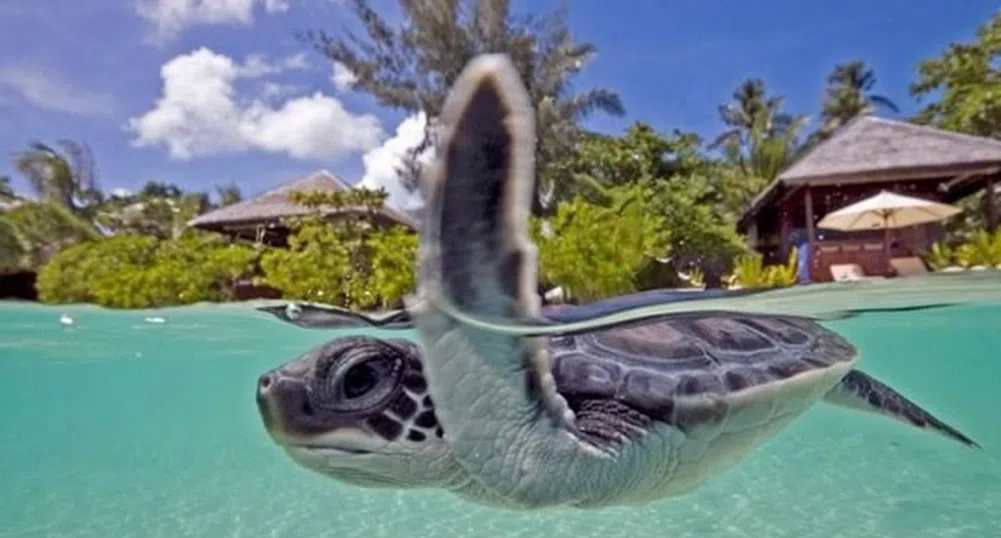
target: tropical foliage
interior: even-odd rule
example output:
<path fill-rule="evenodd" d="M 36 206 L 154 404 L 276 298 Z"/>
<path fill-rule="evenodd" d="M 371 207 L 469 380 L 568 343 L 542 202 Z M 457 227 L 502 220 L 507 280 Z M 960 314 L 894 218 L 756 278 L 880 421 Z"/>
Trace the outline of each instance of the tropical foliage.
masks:
<path fill-rule="evenodd" d="M 179 237 L 192 217 L 219 206 L 240 201 L 239 189 L 234 185 L 217 188 L 219 203 L 211 202 L 207 193 L 185 192 L 177 185 L 149 182 L 136 194 L 106 195 L 99 186 L 93 158 L 86 143 L 62 139 L 55 147 L 36 141 L 14 156 L 14 165 L 30 186 L 34 199 L 15 194 L 8 177 L 0 178 L 0 264 L 0 273 L 38 268 L 63 247 L 85 240 L 94 240 L 113 234 L 141 234 L 164 238 Z"/>
<path fill-rule="evenodd" d="M 873 69 L 860 60 L 855 60 L 837 65 L 827 79 L 827 86 L 825 90 L 825 100 L 822 106 L 821 117 L 822 125 L 815 135 L 814 140 L 826 138 L 838 128 L 856 117 L 873 113 L 882 108 L 895 113 L 900 111 L 897 106 L 889 97 L 873 93 L 877 80 Z"/>
<path fill-rule="evenodd" d="M 161 239 L 151 236 L 121 234 L 108 238 L 80 242 L 60 251 L 40 271 L 36 285 L 41 301 L 53 303 L 87 302 L 115 308 L 143 308 L 187 304 L 196 302 L 229 300 L 237 279 L 252 273 L 258 253 L 253 248 L 230 243 L 220 236 L 198 234 L 175 239 Z"/>
<path fill-rule="evenodd" d="M 502 52 L 509 54 L 525 82 L 537 115 L 538 146 L 536 164 L 540 174 L 538 208 L 572 197 L 573 179 L 559 172 L 558 160 L 574 149 L 583 132 L 579 123 L 595 112 L 623 115 L 624 108 L 618 95 L 611 90 L 598 88 L 579 93 L 571 92 L 571 81 L 594 57 L 597 49 L 591 44 L 574 41 L 568 28 L 567 11 L 561 10 L 544 15 L 514 15 L 509 0 L 433 0 L 418 2 L 398 0 L 401 22 L 395 27 L 371 7 L 370 0 L 350 0 L 351 8 L 366 35 L 362 38 L 350 33 L 308 32 L 305 37 L 309 43 L 353 77 L 352 88 L 371 95 L 382 105 L 412 113 L 423 112 L 428 119 L 424 143 L 415 148 L 407 163 L 411 188 L 419 165 L 418 155 L 435 144 L 434 127 L 449 90 L 470 59 L 481 53 Z"/>
<path fill-rule="evenodd" d="M 955 258 L 955 250 L 947 243 L 939 241 L 933 244 L 929 251 L 924 258 L 928 266 L 935 271 L 941 270 L 949 267 L 953 265 Z"/>
<path fill-rule="evenodd" d="M 414 267 L 418 243 L 416 234 L 398 227 L 382 228 L 374 225 L 373 217 L 386 198 L 386 192 L 360 189 L 344 192 L 297 193 L 292 200 L 314 209 L 309 216 L 289 221 L 293 229 L 288 249 L 271 249 L 262 256 L 263 282 L 282 291 L 286 297 L 341 305 L 361 309 L 400 307 L 403 296 L 413 291 L 415 284 Z M 343 211 L 349 208 L 362 208 L 356 218 L 331 219 L 324 216 L 331 211 Z"/>
<path fill-rule="evenodd" d="M 1001 68 L 998 61 L 1001 57 L 1001 12 L 997 12 L 988 22 L 977 29 L 973 43 L 951 43 L 939 57 L 922 61 L 918 69 L 919 78 L 911 87 L 911 93 L 921 99 L 934 98 L 926 103 L 914 121 L 957 131 L 997 138 L 1001 137 Z"/>
<path fill-rule="evenodd" d="M 955 266 L 966 268 L 977 267 L 992 267 L 1001 268 L 1001 229 L 991 232 L 984 229 L 978 229 L 970 235 L 969 239 L 951 244 L 946 241 L 941 241 L 934 244 L 924 259 L 933 270 L 940 270 Z"/>
<path fill-rule="evenodd" d="M 629 185 L 620 187 L 613 187 L 605 191 L 609 203 L 601 205 L 590 202 L 581 197 L 559 204 L 553 217 L 547 221 L 533 220 L 533 232 L 538 245 L 542 281 L 563 287 L 566 296 L 571 299 L 586 301 L 636 290 L 636 276 L 644 266 L 666 256 L 670 247 L 668 242 L 669 232 L 665 226 L 665 221 L 648 202 L 654 194 L 646 185 Z"/>
<path fill-rule="evenodd" d="M 762 256 L 756 253 L 744 254 L 737 258 L 734 272 L 731 278 L 733 284 L 743 288 L 773 288 L 790 286 L 796 283 L 798 276 L 798 250 L 793 246 L 785 264 L 764 265 Z"/>

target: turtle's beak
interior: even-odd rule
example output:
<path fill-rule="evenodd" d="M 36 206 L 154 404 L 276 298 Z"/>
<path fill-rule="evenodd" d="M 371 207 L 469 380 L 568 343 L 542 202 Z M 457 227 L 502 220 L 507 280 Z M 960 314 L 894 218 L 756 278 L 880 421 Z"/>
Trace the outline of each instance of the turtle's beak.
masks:
<path fill-rule="evenodd" d="M 277 441 L 282 437 L 282 422 L 280 418 L 282 414 L 282 393 L 287 391 L 287 387 L 281 387 L 284 380 L 276 371 L 272 370 L 260 376 L 257 383 L 256 400 L 259 413 L 265 428 L 270 435 Z"/>
<path fill-rule="evenodd" d="M 296 360 L 266 372 L 258 378 L 256 389 L 256 401 L 261 418 L 267 431 L 279 443 L 292 437 L 322 433 L 330 427 L 317 417 L 304 413 L 309 407 L 307 401 L 306 376 L 312 364 L 309 360 Z"/>

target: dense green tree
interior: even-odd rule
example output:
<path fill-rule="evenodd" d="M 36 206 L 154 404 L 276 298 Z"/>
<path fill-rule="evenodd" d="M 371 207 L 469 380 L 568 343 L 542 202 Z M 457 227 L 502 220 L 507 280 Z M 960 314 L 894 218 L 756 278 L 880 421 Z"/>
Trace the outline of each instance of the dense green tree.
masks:
<path fill-rule="evenodd" d="M 637 290 L 636 277 L 640 270 L 653 259 L 665 257 L 669 248 L 667 240 L 669 233 L 661 216 L 647 204 L 653 193 L 649 185 L 636 184 L 605 189 L 607 205 L 592 203 L 581 197 L 559 203 L 552 218 L 545 220 L 533 220 L 532 228 L 539 251 L 541 282 L 561 286 L 568 297 L 574 300 L 589 301 Z"/>
<path fill-rule="evenodd" d="M 1001 12 L 997 12 L 988 22 L 978 27 L 973 42 L 949 44 L 940 56 L 922 61 L 918 69 L 918 80 L 911 85 L 911 93 L 925 104 L 913 120 L 918 123 L 931 125 L 948 130 L 1001 139 Z M 946 223 L 949 240 L 953 243 L 972 240 L 977 231 L 987 225 L 984 219 L 984 195 L 982 191 L 959 202 L 964 210 L 962 214 Z"/>
<path fill-rule="evenodd" d="M 872 93 L 877 81 L 874 71 L 861 60 L 838 64 L 828 76 L 821 116 L 822 124 L 815 138 L 820 139 L 826 138 L 839 127 L 858 116 L 870 114 L 881 108 L 896 112 L 900 111 L 897 106 L 889 97 Z"/>
<path fill-rule="evenodd" d="M 383 206 L 387 193 L 383 190 L 354 189 L 345 192 L 301 192 L 292 194 L 293 201 L 314 209 L 309 215 L 288 220 L 293 232 L 289 238 L 289 248 L 271 250 L 262 256 L 263 281 L 280 290 L 285 298 L 315 301 L 358 309 L 389 308 L 401 306 L 403 297 L 415 288 L 415 268 L 418 238 L 412 231 L 396 227 L 378 227 L 374 219 L 377 210 Z M 362 208 L 359 212 L 347 218 L 329 215 L 350 208 Z"/>
<path fill-rule="evenodd" d="M 557 280 L 560 267 L 545 267 L 546 263 L 564 265 L 589 278 L 607 278 L 578 268 L 593 262 L 602 268 L 602 257 L 619 256 L 610 266 L 620 265 L 620 280 L 593 284 L 596 288 L 583 293 L 589 297 L 632 284 L 640 289 L 678 285 L 678 272 L 698 269 L 706 273 L 708 285 L 721 286 L 722 275 L 731 267 L 733 257 L 746 250 L 732 224 L 752 193 L 741 189 L 748 183 L 738 176 L 732 165 L 711 160 L 699 152 L 700 139 L 693 134 L 676 132 L 669 136 L 659 134 L 646 124 L 636 123 L 622 136 L 593 136 L 584 141 L 579 152 L 571 154 L 563 166 L 578 177 L 577 184 L 586 187 L 578 200 L 558 205 L 552 221 L 538 223 L 539 229 L 551 229 L 556 238 L 544 239 L 554 245 L 562 245 L 557 263 L 553 247 L 547 247 L 549 254 L 543 256 L 543 279 L 555 284 L 565 284 L 573 275 L 560 276 L 565 282 Z M 649 219 L 634 215 L 619 228 L 610 223 L 618 213 L 611 209 L 622 203 L 622 197 L 639 200 L 631 207 Z M 610 239 L 602 234 L 602 225 L 628 238 L 627 232 L 654 239 L 653 247 L 626 239 Z M 589 243 L 612 243 L 610 252 L 600 253 L 600 248 Z M 574 215 L 579 213 L 587 217 L 578 222 Z M 583 246 L 570 248 L 578 240 Z"/>
<path fill-rule="evenodd" d="M 509 0 L 398 0 L 403 22 L 394 28 L 372 8 L 368 0 L 351 0 L 351 8 L 367 35 L 362 38 L 350 32 L 329 33 L 318 31 L 307 33 L 307 40 L 334 62 L 349 70 L 355 77 L 352 88 L 373 95 L 380 104 L 412 113 L 424 112 L 429 120 L 424 141 L 407 160 L 411 188 L 419 168 L 416 155 L 434 144 L 434 127 L 448 92 L 461 71 L 475 55 L 491 52 L 504 52 L 510 55 L 526 85 L 536 110 L 538 143 L 536 164 L 540 178 L 537 209 L 573 195 L 572 178 L 560 173 L 558 161 L 573 150 L 582 135 L 580 122 L 595 111 L 621 115 L 624 111 L 618 94 L 606 89 L 594 89 L 581 93 L 572 93 L 570 81 L 594 56 L 596 49 L 592 44 L 576 42 L 570 34 L 564 9 L 542 16 L 516 16 L 511 13 Z"/>
<path fill-rule="evenodd" d="M 708 162 L 699 152 L 700 138 L 692 133 L 675 132 L 668 136 L 663 136 L 646 123 L 636 122 L 620 137 L 604 135 L 589 135 L 580 142 L 577 150 L 560 161 L 561 173 L 573 178 L 573 188 L 567 192 L 579 194 L 592 201 L 600 201 L 605 189 L 703 171 L 707 170 Z"/>
<path fill-rule="evenodd" d="M 664 224 L 669 232 L 670 254 L 664 265 L 660 279 L 647 280 L 646 287 L 656 287 L 676 285 L 675 277 L 678 273 L 698 270 L 703 274 L 706 287 L 720 287 L 724 275 L 731 270 L 735 256 L 747 251 L 742 237 L 736 231 L 733 222 L 725 218 L 725 209 L 719 206 L 720 199 L 716 192 L 719 188 L 718 178 L 697 174 L 685 176 L 678 176 L 667 182 L 659 182 L 650 204 L 664 219 Z"/>
<path fill-rule="evenodd" d="M 921 100 L 930 99 L 918 113 L 915 121 L 951 130 L 989 137 L 1001 138 L 1001 69 L 998 64 L 1001 59 L 1001 11 L 976 30 L 976 39 L 971 43 L 951 43 L 939 57 L 922 61 L 918 69 L 919 78 L 911 87 L 911 92 Z"/>

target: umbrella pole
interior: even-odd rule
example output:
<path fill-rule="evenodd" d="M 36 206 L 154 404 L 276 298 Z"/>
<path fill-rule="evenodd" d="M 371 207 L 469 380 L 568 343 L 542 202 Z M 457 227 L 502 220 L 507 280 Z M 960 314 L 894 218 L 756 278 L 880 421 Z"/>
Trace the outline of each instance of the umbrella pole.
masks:
<path fill-rule="evenodd" d="M 884 213 L 884 271 L 884 275 L 887 276 L 891 273 L 891 258 L 890 239 L 889 216 Z"/>

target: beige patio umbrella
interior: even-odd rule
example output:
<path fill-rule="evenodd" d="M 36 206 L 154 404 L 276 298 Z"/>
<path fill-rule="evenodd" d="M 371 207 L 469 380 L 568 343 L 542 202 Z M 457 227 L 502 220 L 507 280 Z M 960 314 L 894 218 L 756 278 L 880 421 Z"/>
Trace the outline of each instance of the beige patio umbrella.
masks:
<path fill-rule="evenodd" d="M 884 190 L 878 194 L 830 213 L 818 222 L 817 226 L 821 228 L 844 231 L 856 231 L 876 229 L 884 229 L 884 253 L 887 269 L 890 265 L 890 230 L 944 220 L 962 211 L 955 206 L 890 192 Z"/>

